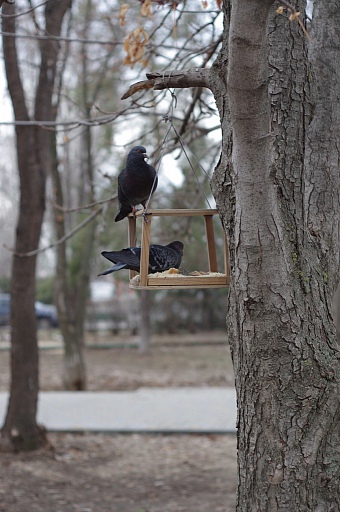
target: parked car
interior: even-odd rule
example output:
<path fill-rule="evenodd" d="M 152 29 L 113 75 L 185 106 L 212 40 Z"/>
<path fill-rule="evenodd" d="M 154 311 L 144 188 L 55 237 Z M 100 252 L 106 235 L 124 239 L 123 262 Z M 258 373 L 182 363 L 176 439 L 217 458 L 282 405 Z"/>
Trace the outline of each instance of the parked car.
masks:
<path fill-rule="evenodd" d="M 43 302 L 35 301 L 35 310 L 39 328 L 50 328 L 58 326 L 58 321 L 57 314 L 55 306 L 42 303 Z M 10 315 L 11 301 L 10 294 L 0 294 L 0 326 L 5 326 L 10 324 Z"/>
<path fill-rule="evenodd" d="M 38 321 L 38 328 L 49 328 L 58 327 L 58 322 L 57 311 L 55 306 L 50 304 L 46 304 L 39 301 L 35 301 L 35 307 L 36 317 Z"/>

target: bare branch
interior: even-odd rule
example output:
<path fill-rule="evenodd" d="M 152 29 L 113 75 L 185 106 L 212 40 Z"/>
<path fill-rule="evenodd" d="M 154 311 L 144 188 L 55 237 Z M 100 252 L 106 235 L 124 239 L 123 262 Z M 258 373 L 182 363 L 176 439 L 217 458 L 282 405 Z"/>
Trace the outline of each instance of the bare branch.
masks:
<path fill-rule="evenodd" d="M 67 208 L 58 204 L 52 200 L 50 201 L 54 208 L 65 213 L 69 213 L 86 209 L 90 209 L 96 206 L 101 205 L 107 204 L 113 201 L 118 198 L 117 194 L 114 194 L 114 195 L 106 199 L 95 201 L 91 203 L 77 207 L 71 208 Z"/>
<path fill-rule="evenodd" d="M 127 92 L 123 95 L 121 99 L 126 99 L 129 97 L 142 90 L 154 88 L 155 80 L 143 80 L 145 81 L 140 81 L 130 86 Z"/>
<path fill-rule="evenodd" d="M 5 15 L 7 14 L 0 14 L 1 19 L 2 18 L 9 17 L 19 17 L 30 13 L 42 6 L 46 5 L 50 0 L 47 0 L 42 3 L 35 6 L 29 9 L 28 10 L 13 14 Z M 6 0 L 0 0 L 0 8 L 2 4 Z M 10 3 L 12 2 L 7 2 Z"/>
<path fill-rule="evenodd" d="M 154 90 L 162 90 L 170 88 L 170 87 L 175 88 L 204 87 L 210 88 L 210 70 L 206 68 L 189 68 L 191 69 L 169 71 L 161 73 L 157 72 L 145 74 L 149 80 L 155 79 Z"/>
<path fill-rule="evenodd" d="M 162 90 L 172 88 L 206 87 L 210 89 L 210 70 L 206 68 L 193 68 L 191 69 L 167 71 L 162 73 L 158 72 L 150 73 L 146 74 L 148 80 L 139 82 L 130 86 L 129 90 L 122 96 L 122 100 L 128 98 L 137 92 L 147 89 Z"/>
<path fill-rule="evenodd" d="M 108 46 L 114 46 L 123 45 L 123 42 L 116 41 L 110 40 L 100 40 L 92 39 L 76 38 L 61 36 L 50 35 L 28 34 L 24 34 L 12 33 L 4 31 L 0 33 L 0 35 L 3 37 L 19 39 L 47 40 L 57 41 L 78 42 L 86 44 L 96 44 Z"/>
<path fill-rule="evenodd" d="M 95 217 L 103 211 L 107 202 L 112 200 L 113 198 L 108 199 L 110 200 L 105 200 L 105 204 L 102 204 L 87 217 L 83 221 L 70 231 L 62 237 L 54 242 L 42 248 L 24 253 L 19 253 L 14 250 L 10 248 L 5 244 L 3 244 L 3 247 L 10 251 L 17 257 L 21 258 L 34 256 L 38 254 L 42 253 L 49 249 L 56 247 L 64 243 L 82 229 L 88 224 L 93 221 Z"/>

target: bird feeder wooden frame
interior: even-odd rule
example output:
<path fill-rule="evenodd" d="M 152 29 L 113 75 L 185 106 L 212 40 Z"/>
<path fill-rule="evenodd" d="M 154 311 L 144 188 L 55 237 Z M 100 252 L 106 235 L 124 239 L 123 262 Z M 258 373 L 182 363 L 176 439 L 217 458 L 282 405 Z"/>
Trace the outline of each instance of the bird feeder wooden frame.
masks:
<path fill-rule="evenodd" d="M 230 282 L 230 275 L 228 259 L 228 246 L 224 235 L 224 261 L 225 273 L 217 275 L 218 270 L 216 252 L 216 247 L 213 222 L 213 216 L 218 214 L 217 209 L 149 209 L 146 214 L 141 210 L 128 216 L 128 242 L 130 247 L 137 246 L 136 233 L 136 222 L 139 217 L 143 220 L 142 228 L 140 274 L 139 283 L 132 279 L 139 273 L 130 270 L 130 287 L 136 289 L 174 289 L 197 288 L 220 288 L 227 287 Z M 174 275 L 163 277 L 155 277 L 148 275 L 149 253 L 151 232 L 152 218 L 158 216 L 177 216 L 181 217 L 190 216 L 203 216 L 205 224 L 209 268 L 209 272 L 213 275 Z"/>

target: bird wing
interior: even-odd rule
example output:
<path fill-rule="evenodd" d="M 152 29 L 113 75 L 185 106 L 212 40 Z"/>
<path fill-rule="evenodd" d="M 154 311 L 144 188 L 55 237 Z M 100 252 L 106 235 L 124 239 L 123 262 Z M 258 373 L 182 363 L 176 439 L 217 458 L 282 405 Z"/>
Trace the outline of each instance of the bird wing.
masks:
<path fill-rule="evenodd" d="M 123 190 L 124 186 L 124 182 L 126 178 L 126 171 L 124 168 L 119 175 L 118 178 L 118 194 L 119 210 L 115 218 L 115 222 L 117 222 L 121 220 L 127 216 L 131 211 L 132 213 L 132 207 L 128 199 L 124 193 Z"/>
<path fill-rule="evenodd" d="M 135 206 L 144 202 L 149 198 L 151 191 L 154 192 L 156 188 L 156 178 L 157 178 L 155 169 L 150 165 L 146 163 L 143 159 L 137 158 L 138 159 L 132 158 L 127 163 L 125 171 L 122 175 L 119 180 L 122 193 L 131 206 Z"/>
<path fill-rule="evenodd" d="M 149 164 L 149 168 L 153 171 L 154 175 L 152 184 L 150 186 L 150 191 L 147 196 L 145 200 L 140 202 L 141 203 L 145 209 L 146 205 L 146 204 L 150 196 L 152 196 L 156 190 L 158 185 L 158 177 L 154 168 L 150 165 Z"/>
<path fill-rule="evenodd" d="M 124 265 L 124 266 L 120 268 L 125 268 L 133 270 L 139 271 L 140 263 L 140 257 L 141 249 L 137 247 L 133 247 L 131 248 L 127 248 L 120 251 L 103 251 L 101 254 L 106 258 L 114 263 Z"/>
<path fill-rule="evenodd" d="M 149 270 L 151 273 L 160 272 L 167 270 L 171 268 L 179 268 L 181 261 L 181 255 L 173 249 L 169 247 L 160 245 L 151 245 L 150 247 L 149 266 Z"/>

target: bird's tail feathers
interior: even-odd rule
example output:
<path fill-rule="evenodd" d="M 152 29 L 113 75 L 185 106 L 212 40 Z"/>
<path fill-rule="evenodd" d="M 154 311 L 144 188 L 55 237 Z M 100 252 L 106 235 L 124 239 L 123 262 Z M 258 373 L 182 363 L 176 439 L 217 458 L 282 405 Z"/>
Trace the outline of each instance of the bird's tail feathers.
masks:
<path fill-rule="evenodd" d="M 129 208 L 121 208 L 119 212 L 117 214 L 115 218 L 115 222 L 117 222 L 122 220 L 126 217 L 132 212 L 132 208 L 128 209 Z"/>
<path fill-rule="evenodd" d="M 116 263 L 109 269 L 97 275 L 100 276 L 101 276 L 109 274 L 115 272 L 124 268 L 126 268 L 126 264 L 124 263 Z"/>

